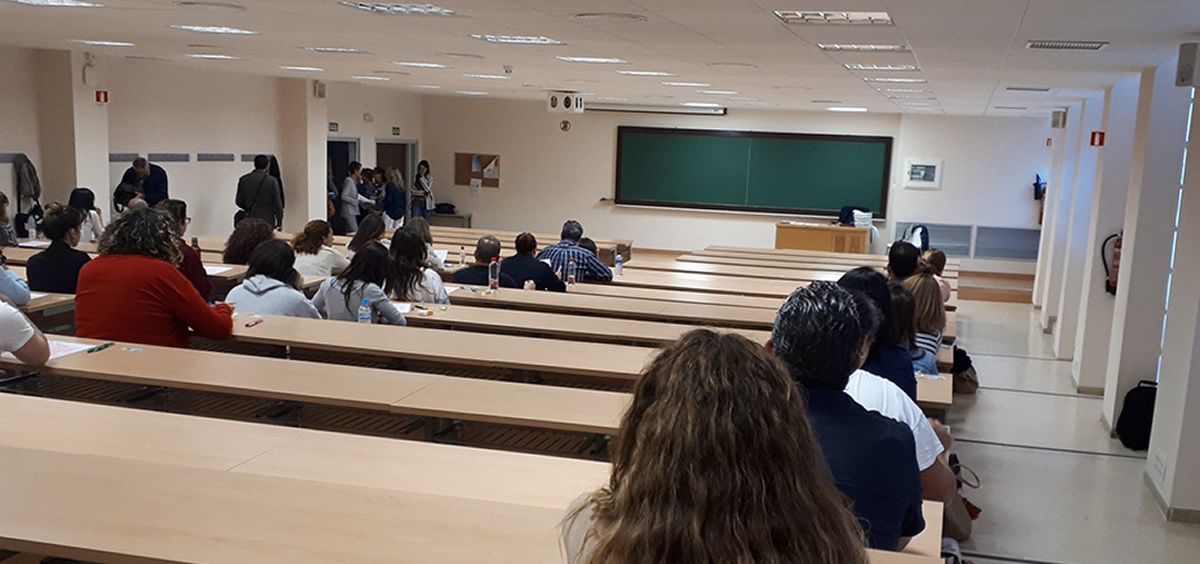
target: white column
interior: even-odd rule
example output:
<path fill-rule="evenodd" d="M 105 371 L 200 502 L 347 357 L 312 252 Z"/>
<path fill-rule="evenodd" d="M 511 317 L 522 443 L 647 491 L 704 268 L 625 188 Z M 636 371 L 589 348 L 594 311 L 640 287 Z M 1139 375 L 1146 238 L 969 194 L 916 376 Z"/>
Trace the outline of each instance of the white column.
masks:
<path fill-rule="evenodd" d="M 1056 326 L 1054 328 L 1054 352 L 1059 359 L 1073 359 L 1084 265 L 1091 212 L 1095 188 L 1099 152 L 1100 148 L 1089 146 L 1090 133 L 1101 129 L 1104 115 L 1104 94 L 1098 94 L 1084 100 L 1081 114 L 1079 139 L 1080 149 L 1074 176 L 1074 183 L 1069 205 L 1069 224 L 1063 249 L 1063 272 L 1061 285 L 1057 290 L 1059 294 Z"/>
<path fill-rule="evenodd" d="M 1082 104 L 1076 103 L 1068 107 L 1067 127 L 1063 136 L 1063 157 L 1060 165 L 1056 162 L 1057 174 L 1051 173 L 1058 178 L 1048 187 L 1049 193 L 1048 197 L 1053 199 L 1052 208 L 1053 212 L 1048 249 L 1045 299 L 1040 314 L 1041 325 L 1047 333 L 1053 330 L 1058 312 L 1064 269 L 1069 222 L 1069 206 L 1080 148 L 1079 147 L 1082 113 Z"/>
<path fill-rule="evenodd" d="M 1056 191 L 1063 173 L 1064 162 L 1066 155 L 1066 127 L 1051 130 L 1048 139 L 1051 144 L 1051 167 L 1048 175 L 1044 180 L 1048 189 L 1043 201 L 1042 223 L 1040 232 L 1038 262 L 1035 275 L 1033 302 L 1034 308 L 1042 308 L 1046 302 L 1051 258 L 1051 240 L 1055 229 L 1057 204 Z"/>
<path fill-rule="evenodd" d="M 281 128 L 281 151 L 279 156 L 287 204 L 284 221 L 284 230 L 299 231 L 309 219 L 326 218 L 326 173 L 327 161 L 326 141 L 328 124 L 326 100 L 315 96 L 313 81 L 302 79 L 279 79 L 279 108 Z"/>
<path fill-rule="evenodd" d="M 1200 277 L 1200 135 L 1193 134 L 1187 146 L 1188 153 L 1173 270 L 1161 371 L 1151 441 L 1146 466 L 1146 473 L 1160 499 L 1166 504 L 1168 519 L 1200 521 L 1200 455 L 1200 364 L 1200 357 L 1195 356 L 1200 347 L 1200 284 L 1195 283 Z M 1200 118 L 1200 107 L 1194 106 L 1191 121 L 1194 125 Z"/>
<path fill-rule="evenodd" d="M 1103 394 L 1108 361 L 1107 351 L 1111 337 L 1115 296 L 1105 291 L 1106 273 L 1101 255 L 1103 242 L 1106 238 L 1119 232 L 1123 227 L 1133 156 L 1141 80 L 1140 74 L 1108 88 L 1103 129 L 1106 133 L 1106 145 L 1100 150 L 1100 162 L 1095 195 L 1093 201 L 1082 276 L 1083 281 L 1072 371 L 1078 392 L 1099 395 Z"/>
<path fill-rule="evenodd" d="M 105 75 L 102 61 L 97 58 L 91 60 L 95 73 L 95 82 L 91 85 L 83 83 L 84 67 L 91 57 L 85 52 L 73 51 L 71 55 L 71 76 L 74 125 L 75 176 L 77 185 L 91 188 L 97 193 L 96 203 L 105 213 L 105 218 L 111 218 L 110 200 L 107 196 L 112 188 L 109 184 L 109 132 L 108 105 L 95 103 L 95 90 L 104 88 Z"/>
<path fill-rule="evenodd" d="M 1191 91 L 1174 86 L 1176 62 L 1172 60 L 1159 67 L 1144 71 L 1139 102 L 1138 123 L 1124 225 L 1124 236 L 1120 271 L 1108 352 L 1102 420 L 1110 427 L 1114 424 L 1126 392 L 1141 379 L 1155 380 L 1161 348 L 1167 277 L 1169 273 L 1174 227 L 1173 211 L 1177 207 L 1181 164 L 1183 159 Z"/>

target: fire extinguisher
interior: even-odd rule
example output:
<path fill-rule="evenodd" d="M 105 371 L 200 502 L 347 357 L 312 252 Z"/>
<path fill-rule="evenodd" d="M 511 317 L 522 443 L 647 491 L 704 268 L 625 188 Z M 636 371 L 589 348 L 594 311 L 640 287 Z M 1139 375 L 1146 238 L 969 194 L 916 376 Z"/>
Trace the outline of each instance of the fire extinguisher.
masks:
<path fill-rule="evenodd" d="M 1101 247 L 1101 256 L 1105 271 L 1106 276 L 1105 287 L 1106 292 L 1114 295 L 1116 294 L 1120 263 L 1121 252 L 1123 237 L 1123 231 L 1106 238 Z M 1111 263 L 1109 260 L 1109 256 L 1107 252 L 1108 245 L 1111 240 L 1113 243 L 1112 248 Z"/>

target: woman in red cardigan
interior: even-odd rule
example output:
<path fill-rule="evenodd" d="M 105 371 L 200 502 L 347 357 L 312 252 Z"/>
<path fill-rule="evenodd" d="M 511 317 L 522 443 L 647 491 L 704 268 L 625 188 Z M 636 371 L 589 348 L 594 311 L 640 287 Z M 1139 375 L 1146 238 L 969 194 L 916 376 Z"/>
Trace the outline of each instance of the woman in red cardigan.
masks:
<path fill-rule="evenodd" d="M 168 214 L 159 210 L 144 209 L 130 211 L 111 222 L 98 244 L 101 256 L 89 262 L 80 272 L 76 300 L 76 323 L 78 337 L 187 348 L 190 335 L 189 328 L 202 337 L 214 340 L 225 340 L 231 335 L 233 308 L 227 304 L 207 305 L 196 289 L 177 268 L 182 259 L 181 248 L 183 243 L 177 234 L 175 222 Z"/>

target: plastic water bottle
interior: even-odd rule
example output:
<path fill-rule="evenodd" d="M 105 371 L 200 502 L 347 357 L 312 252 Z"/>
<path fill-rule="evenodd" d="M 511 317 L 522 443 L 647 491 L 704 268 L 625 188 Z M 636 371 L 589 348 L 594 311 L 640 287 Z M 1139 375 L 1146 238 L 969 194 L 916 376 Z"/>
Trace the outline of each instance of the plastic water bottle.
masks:
<path fill-rule="evenodd" d="M 465 246 L 460 246 L 460 251 L 459 255 L 460 259 L 460 266 L 466 266 L 466 259 Z"/>
<path fill-rule="evenodd" d="M 31 214 L 26 221 L 26 227 L 28 238 L 33 239 L 39 238 L 39 234 L 37 228 L 37 221 Z"/>
<path fill-rule="evenodd" d="M 576 284 L 577 278 L 577 265 L 575 259 L 571 258 L 568 263 L 567 270 L 567 285 L 572 286 Z"/>
<path fill-rule="evenodd" d="M 623 274 L 623 256 L 619 253 L 615 253 L 615 275 L 619 277 Z"/>
<path fill-rule="evenodd" d="M 488 268 L 488 286 L 490 291 L 495 291 L 499 289 L 500 271 L 500 265 L 497 258 L 493 257 Z"/>
<path fill-rule="evenodd" d="M 369 299 L 363 299 L 358 310 L 358 323 L 362 323 L 369 324 L 373 323 L 372 310 Z"/>

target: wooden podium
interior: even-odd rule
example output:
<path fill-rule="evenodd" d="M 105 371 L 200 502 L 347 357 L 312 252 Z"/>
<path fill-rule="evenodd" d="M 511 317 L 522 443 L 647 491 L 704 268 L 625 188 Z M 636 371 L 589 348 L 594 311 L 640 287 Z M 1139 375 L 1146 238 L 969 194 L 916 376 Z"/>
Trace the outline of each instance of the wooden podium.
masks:
<path fill-rule="evenodd" d="M 870 244 L 870 229 L 829 224 L 797 223 L 779 222 L 776 226 L 775 248 L 865 254 L 869 252 Z"/>

